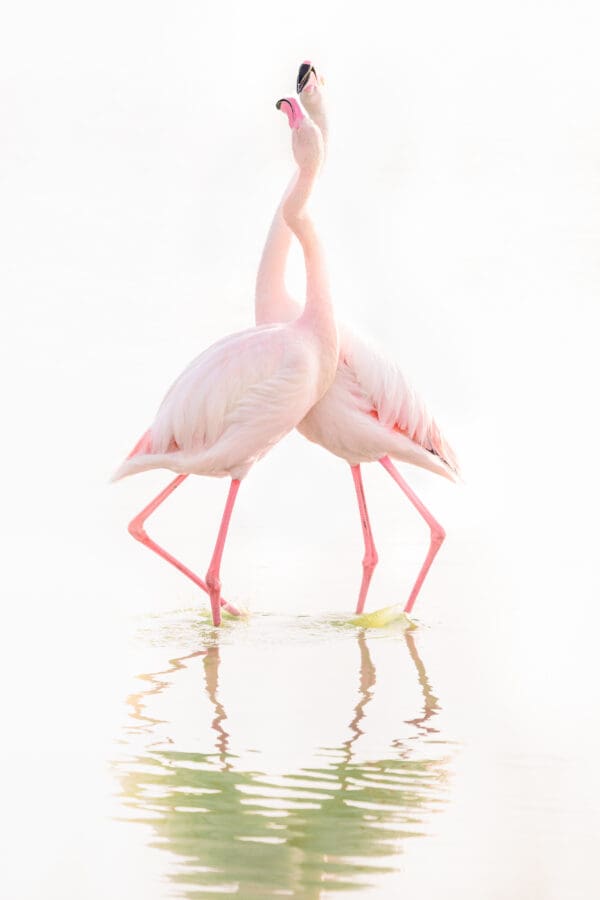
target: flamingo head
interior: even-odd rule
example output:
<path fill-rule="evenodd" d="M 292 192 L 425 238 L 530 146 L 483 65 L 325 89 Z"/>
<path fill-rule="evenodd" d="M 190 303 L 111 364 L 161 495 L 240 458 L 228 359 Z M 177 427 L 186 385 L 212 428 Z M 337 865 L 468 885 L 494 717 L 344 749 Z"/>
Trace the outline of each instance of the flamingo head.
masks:
<path fill-rule="evenodd" d="M 276 108 L 287 115 L 289 124 L 291 129 L 297 129 L 305 118 L 299 104 L 295 98 L 291 97 L 289 98 L 281 98 L 276 104 Z"/>
<path fill-rule="evenodd" d="M 304 93 L 306 97 L 315 93 L 319 94 L 320 89 L 324 84 L 324 79 L 318 75 L 314 66 L 309 60 L 306 60 L 300 65 L 297 77 L 297 93 L 300 94 Z"/>
<path fill-rule="evenodd" d="M 323 139 L 320 130 L 311 119 L 305 116 L 297 100 L 293 97 L 287 97 L 278 101 L 276 107 L 287 115 L 289 124 L 292 131 L 292 146 L 295 159 L 300 168 L 317 166 L 321 164 L 323 156 Z"/>
<path fill-rule="evenodd" d="M 301 99 L 302 104 L 313 120 L 321 127 L 325 118 L 325 114 L 323 98 L 324 79 L 317 72 L 315 67 L 310 61 L 306 60 L 299 67 L 297 78 L 297 92 Z"/>

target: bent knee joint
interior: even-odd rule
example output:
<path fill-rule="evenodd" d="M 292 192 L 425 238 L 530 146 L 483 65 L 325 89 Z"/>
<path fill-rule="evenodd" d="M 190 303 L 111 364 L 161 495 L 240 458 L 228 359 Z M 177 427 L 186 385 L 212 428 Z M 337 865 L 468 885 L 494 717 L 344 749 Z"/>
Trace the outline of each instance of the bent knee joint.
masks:
<path fill-rule="evenodd" d="M 443 542 L 446 536 L 446 531 L 439 525 L 432 529 L 431 534 L 431 541 L 433 545 L 439 548 Z"/>
<path fill-rule="evenodd" d="M 379 560 L 377 552 L 374 550 L 370 553 L 365 553 L 362 563 L 364 570 L 373 570 L 376 566 Z"/>
<path fill-rule="evenodd" d="M 221 587 L 221 583 L 219 577 L 215 574 L 209 571 L 206 576 L 206 583 L 210 593 L 220 593 Z"/>
<path fill-rule="evenodd" d="M 143 542 L 147 539 L 147 535 L 145 531 L 143 526 L 143 522 L 136 518 L 130 522 L 128 526 L 128 530 L 129 534 L 137 540 Z"/>

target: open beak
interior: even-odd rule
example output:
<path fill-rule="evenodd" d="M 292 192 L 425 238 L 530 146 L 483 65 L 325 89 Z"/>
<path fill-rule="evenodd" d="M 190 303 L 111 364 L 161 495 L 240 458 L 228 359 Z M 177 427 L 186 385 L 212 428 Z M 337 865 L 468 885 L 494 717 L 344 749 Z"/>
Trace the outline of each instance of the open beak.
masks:
<path fill-rule="evenodd" d="M 310 62 L 305 62 L 300 65 L 297 78 L 297 93 L 300 94 L 306 86 L 310 78 L 311 73 L 315 74 L 315 79 L 318 77 L 315 69 Z"/>

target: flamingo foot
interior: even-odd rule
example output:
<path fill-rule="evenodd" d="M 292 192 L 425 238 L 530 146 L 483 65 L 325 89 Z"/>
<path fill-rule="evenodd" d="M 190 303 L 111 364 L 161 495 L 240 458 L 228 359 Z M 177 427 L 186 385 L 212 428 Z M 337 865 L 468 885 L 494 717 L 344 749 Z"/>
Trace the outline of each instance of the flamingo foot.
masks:
<path fill-rule="evenodd" d="M 399 624 L 404 631 L 417 629 L 417 625 L 405 612 L 400 604 L 394 604 L 365 614 L 359 615 L 350 620 L 353 625 L 363 628 L 384 628 L 393 624 Z"/>
<path fill-rule="evenodd" d="M 245 611 L 240 609 L 234 605 L 222 598 L 220 598 L 220 605 L 223 611 L 224 611 L 235 617 L 243 618 L 246 614 Z M 212 607 L 212 600 L 211 605 Z"/>

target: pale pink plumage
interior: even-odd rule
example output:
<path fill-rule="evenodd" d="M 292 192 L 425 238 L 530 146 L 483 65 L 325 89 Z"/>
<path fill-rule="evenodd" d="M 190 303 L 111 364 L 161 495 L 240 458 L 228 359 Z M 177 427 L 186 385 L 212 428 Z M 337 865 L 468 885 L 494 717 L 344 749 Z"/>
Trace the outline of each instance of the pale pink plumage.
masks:
<path fill-rule="evenodd" d="M 115 474 L 114 480 L 152 468 L 166 468 L 181 474 L 131 522 L 130 533 L 184 573 L 210 595 L 214 623 L 219 625 L 221 604 L 219 571 L 227 530 L 239 484 L 253 464 L 299 422 L 330 385 L 337 365 L 338 342 L 322 248 L 312 223 L 304 209 L 323 159 L 323 143 L 319 129 L 303 115 L 296 99 L 283 100 L 292 131 L 292 144 L 299 171 L 283 211 L 288 227 L 293 229 L 303 248 L 307 273 L 306 305 L 301 315 L 287 323 L 262 325 L 224 338 L 200 354 L 180 375 L 165 396 L 154 421 Z M 144 522 L 189 474 L 228 476 L 233 479 L 205 585 L 193 572 L 149 538 L 144 529 Z"/>
<path fill-rule="evenodd" d="M 153 468 L 166 468 L 175 472 L 242 479 L 254 463 L 264 456 L 272 446 L 297 425 L 313 402 L 319 398 L 322 386 L 319 368 L 319 352 L 310 329 L 300 326 L 297 320 L 287 325 L 267 325 L 230 335 L 208 348 L 187 367 L 168 391 L 147 434 L 147 438 L 121 466 L 115 474 L 116 479 Z"/>
<path fill-rule="evenodd" d="M 351 465 L 360 509 L 365 545 L 362 583 L 356 612 L 362 612 L 372 572 L 378 560 L 369 522 L 359 465 L 364 462 L 379 461 L 393 477 L 426 520 L 431 530 L 430 551 L 412 590 L 405 608 L 410 611 L 433 558 L 444 538 L 444 531 L 391 464 L 390 457 L 422 467 L 453 480 L 457 479 L 459 472 L 456 456 L 427 407 L 396 363 L 388 359 L 370 343 L 346 326 L 339 323 L 340 352 L 337 371 L 331 387 L 297 427 L 304 436 L 347 461 Z M 290 320 L 296 314 L 298 307 L 285 286 L 285 270 L 292 237 L 281 213 L 285 199 L 294 186 L 293 178 L 272 221 L 257 275 L 255 302 L 256 323 Z M 310 62 L 304 62 L 298 74 L 298 88 L 305 109 L 327 138 L 328 130 L 321 82 Z"/>
<path fill-rule="evenodd" d="M 456 480 L 458 470 L 455 456 L 425 404 L 399 367 L 373 346 L 346 326 L 339 324 L 340 356 L 334 382 L 322 399 L 316 404 L 298 426 L 298 430 L 310 440 L 320 444 L 352 465 L 378 460 L 385 454 Z"/>

